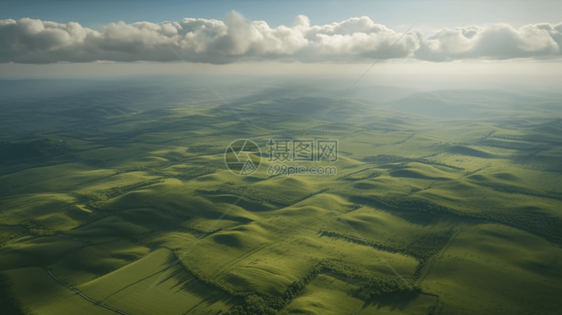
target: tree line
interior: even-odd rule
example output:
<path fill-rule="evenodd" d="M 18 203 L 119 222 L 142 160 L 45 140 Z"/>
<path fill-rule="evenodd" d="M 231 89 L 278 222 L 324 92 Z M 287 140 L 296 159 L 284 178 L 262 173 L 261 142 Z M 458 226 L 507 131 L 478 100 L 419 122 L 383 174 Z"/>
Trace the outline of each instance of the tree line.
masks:
<path fill-rule="evenodd" d="M 280 296 L 276 297 L 272 297 L 259 292 L 243 292 L 235 291 L 230 288 L 226 287 L 220 282 L 201 275 L 188 268 L 182 264 L 185 269 L 197 279 L 206 284 L 214 287 L 230 296 L 240 298 L 241 304 L 234 306 L 227 312 L 223 315 L 273 315 L 291 303 L 292 300 L 299 296 L 309 283 L 313 280 L 321 273 L 331 273 L 343 276 L 349 279 L 353 279 L 361 283 L 358 289 L 355 293 L 359 298 L 383 297 L 407 294 L 416 294 L 421 292 L 420 288 L 416 286 L 409 287 L 401 281 L 390 276 L 375 274 L 367 270 L 335 260 L 329 260 L 325 259 L 317 263 L 305 276 L 289 285 L 285 292 Z M 178 249 L 173 252 L 179 258 Z"/>
<path fill-rule="evenodd" d="M 397 212 L 418 212 L 430 215 L 452 215 L 467 219 L 472 219 L 504 225 L 525 231 L 543 238 L 548 241 L 560 245 L 562 245 L 562 218 L 556 216 L 543 214 L 536 212 L 511 211 L 498 209 L 488 209 L 477 212 L 466 212 L 453 209 L 427 201 L 421 200 L 410 200 L 403 198 L 386 198 L 374 195 L 369 196 L 348 196 L 355 202 L 369 205 Z"/>
<path fill-rule="evenodd" d="M 14 283 L 6 276 L 0 273 L 0 310 L 2 314 L 25 315 L 35 315 L 28 307 L 24 307 L 12 292 L 12 287 Z"/>
<path fill-rule="evenodd" d="M 419 263 L 413 276 L 413 280 L 418 279 L 428 260 L 432 257 L 440 252 L 448 243 L 455 232 L 453 229 L 439 233 L 429 233 L 415 237 L 413 241 L 406 245 L 402 246 L 392 246 L 383 244 L 379 242 L 369 241 L 355 236 L 347 235 L 331 231 L 321 230 L 318 233 L 322 236 L 327 236 L 332 238 L 341 239 L 348 242 L 360 245 L 369 246 L 376 249 L 392 253 L 397 253 L 412 257 L 418 261 Z"/>

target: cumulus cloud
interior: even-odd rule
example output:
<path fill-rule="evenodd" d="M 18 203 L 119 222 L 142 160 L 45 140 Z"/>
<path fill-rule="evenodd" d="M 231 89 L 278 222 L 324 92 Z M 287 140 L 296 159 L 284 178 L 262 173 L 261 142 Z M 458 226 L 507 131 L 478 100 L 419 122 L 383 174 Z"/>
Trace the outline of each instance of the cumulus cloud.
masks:
<path fill-rule="evenodd" d="M 464 59 L 493 59 L 500 60 L 516 58 L 552 58 L 561 56 L 562 38 L 562 24 L 555 25 L 545 24 L 526 25 L 518 29 L 506 24 L 496 24 L 485 28 L 476 26 L 442 30 L 433 35 L 426 40 L 421 39 L 421 47 L 415 52 L 414 57 L 425 60 L 442 61 Z"/>
<path fill-rule="evenodd" d="M 142 22 L 128 24 L 121 22 L 107 25 L 99 31 L 84 27 L 74 22 L 65 24 L 26 18 L 18 20 L 0 20 L 0 62 L 30 63 L 85 62 L 101 60 L 120 61 L 174 61 L 179 59 L 170 47 L 180 53 L 187 61 L 220 64 L 241 61 L 257 61 L 270 60 L 316 62 L 367 62 L 378 58 L 404 34 L 376 23 L 364 16 L 324 25 L 312 25 L 306 16 L 298 16 L 291 27 L 285 26 L 272 27 L 263 21 L 250 21 L 234 11 L 223 20 L 187 18 L 180 21 L 156 23 Z M 545 24 L 527 25 L 517 29 L 503 23 L 486 27 L 471 26 L 462 28 L 444 29 L 426 38 L 419 32 L 409 32 L 385 55 L 384 59 L 401 58 L 414 58 L 423 60 L 440 61 L 467 59 L 551 58 L 560 57 L 562 41 L 562 24 L 555 25 Z"/>

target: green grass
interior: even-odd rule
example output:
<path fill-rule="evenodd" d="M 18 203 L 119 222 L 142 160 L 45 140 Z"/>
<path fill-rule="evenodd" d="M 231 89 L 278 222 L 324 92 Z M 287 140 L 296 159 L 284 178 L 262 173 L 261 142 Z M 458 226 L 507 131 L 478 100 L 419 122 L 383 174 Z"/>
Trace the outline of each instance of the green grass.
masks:
<path fill-rule="evenodd" d="M 15 299 L 0 299 L 0 306 L 30 314 L 108 314 L 113 312 L 85 299 L 50 277 L 44 268 L 94 300 L 131 314 L 234 314 L 262 314 L 251 310 L 262 309 L 264 314 L 555 314 L 561 307 L 558 297 L 562 289 L 562 232 L 561 143 L 558 126 L 546 117 L 535 117 L 533 124 L 520 121 L 526 112 L 513 109 L 513 117 L 437 120 L 349 102 L 339 107 L 311 130 L 315 115 L 326 110 L 325 98 L 262 101 L 238 106 L 251 127 L 247 127 L 223 107 L 215 105 L 163 108 L 150 112 L 134 106 L 93 110 L 97 120 L 75 110 L 71 116 L 85 125 L 71 128 L 64 122 L 52 122 L 43 136 L 13 138 L 1 148 L 25 148 L 20 159 L 2 159 L 0 178 L 0 272 L 8 278 L 7 290 Z M 235 176 L 225 168 L 223 153 L 228 144 L 241 137 L 256 141 L 266 154 L 268 138 L 339 139 L 340 151 L 337 176 L 269 176 L 265 170 L 271 163 L 263 159 L 261 169 L 250 177 Z M 418 291 L 400 292 L 402 280 L 382 261 L 381 257 Z M 69 144 L 67 149 L 53 149 L 60 138 Z M 314 103 L 296 115 L 288 115 L 308 102 Z"/>

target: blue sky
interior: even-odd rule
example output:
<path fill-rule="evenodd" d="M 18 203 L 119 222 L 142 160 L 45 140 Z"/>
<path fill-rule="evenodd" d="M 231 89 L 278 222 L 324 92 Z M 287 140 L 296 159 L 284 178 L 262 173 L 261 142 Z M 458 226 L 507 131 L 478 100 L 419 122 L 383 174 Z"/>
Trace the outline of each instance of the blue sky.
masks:
<path fill-rule="evenodd" d="M 470 1 L 451 0 L 447 1 L 410 1 L 406 0 L 384 1 L 237 1 L 211 0 L 181 1 L 176 0 L 152 1 L 141 0 L 111 1 L 106 0 L 96 1 L 42 1 L 20 0 L 18 1 L 0 1 L 0 19 L 16 19 L 27 17 L 64 23 L 75 21 L 87 27 L 99 28 L 107 23 L 121 21 L 131 23 L 140 21 L 159 22 L 168 20 L 177 21 L 185 17 L 210 18 L 223 20 L 230 11 L 234 10 L 251 20 L 264 20 L 272 26 L 291 25 L 297 15 L 302 14 L 308 16 L 313 24 L 324 24 L 364 15 L 371 17 L 374 21 L 393 28 L 412 24 L 417 21 L 421 27 L 435 28 L 500 23 L 507 23 L 516 26 L 533 23 L 559 23 L 562 19 L 562 6 L 558 0 L 538 1 L 508 1 L 504 0 Z"/>

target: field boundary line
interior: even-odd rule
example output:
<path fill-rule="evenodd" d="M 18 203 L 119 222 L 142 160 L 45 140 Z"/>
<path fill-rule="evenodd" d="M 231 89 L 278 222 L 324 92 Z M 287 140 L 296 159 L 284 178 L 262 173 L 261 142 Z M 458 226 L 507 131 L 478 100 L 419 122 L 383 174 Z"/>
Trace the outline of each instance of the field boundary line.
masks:
<path fill-rule="evenodd" d="M 416 279 L 416 282 L 419 286 L 431 272 L 437 263 L 439 259 L 443 258 L 446 252 L 449 248 L 454 240 L 461 232 L 462 231 L 456 230 L 451 237 L 448 242 L 437 254 L 433 256 L 427 261 L 427 265 L 423 268 L 421 273 L 418 279 Z"/>
<path fill-rule="evenodd" d="M 326 206 L 328 208 L 335 214 L 341 222 L 345 224 L 356 236 L 362 240 L 367 248 L 371 249 L 379 259 L 384 264 L 411 290 L 413 288 L 411 284 L 385 259 L 382 256 L 376 249 L 369 245 L 369 241 L 358 232 L 339 212 L 333 208 L 321 194 L 317 195 Z"/>
<path fill-rule="evenodd" d="M 55 281 L 71 290 L 75 292 L 83 298 L 88 301 L 94 304 L 123 315 L 132 315 L 107 305 L 105 305 L 98 301 L 94 300 L 87 296 L 81 291 L 67 284 L 61 280 L 56 277 L 51 271 L 46 268 L 43 268 Z"/>
<path fill-rule="evenodd" d="M 223 212 L 220 217 L 215 220 L 208 229 L 195 240 L 176 260 L 176 261 L 169 266 L 163 273 L 147 290 L 148 291 L 155 287 L 166 275 L 170 270 L 172 268 L 178 264 L 191 250 L 194 247 L 204 238 L 210 233 L 217 223 L 221 221 L 245 196 L 250 191 L 251 185 L 244 191 L 244 193 L 238 197 L 236 201 L 229 206 L 226 211 Z"/>

